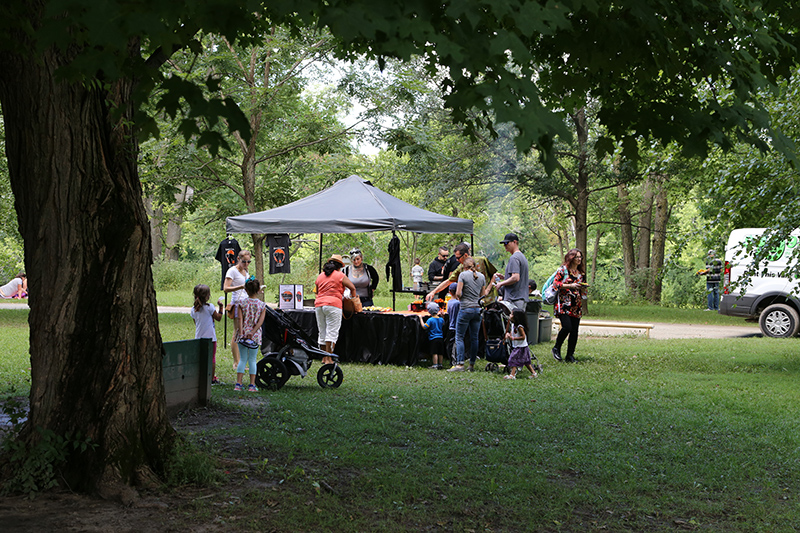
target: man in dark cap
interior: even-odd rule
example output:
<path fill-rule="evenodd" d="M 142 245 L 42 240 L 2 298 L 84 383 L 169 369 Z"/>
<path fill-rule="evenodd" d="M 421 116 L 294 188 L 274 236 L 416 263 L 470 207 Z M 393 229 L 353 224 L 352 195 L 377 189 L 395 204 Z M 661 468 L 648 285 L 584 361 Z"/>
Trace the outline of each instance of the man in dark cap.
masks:
<path fill-rule="evenodd" d="M 498 289 L 503 288 L 503 300 L 509 302 L 517 309 L 524 311 L 528 298 L 528 262 L 526 258 L 519 249 L 519 240 L 517 235 L 509 232 L 501 242 L 505 248 L 511 255 L 507 264 L 504 278 L 499 273 L 492 278 L 492 285 Z"/>

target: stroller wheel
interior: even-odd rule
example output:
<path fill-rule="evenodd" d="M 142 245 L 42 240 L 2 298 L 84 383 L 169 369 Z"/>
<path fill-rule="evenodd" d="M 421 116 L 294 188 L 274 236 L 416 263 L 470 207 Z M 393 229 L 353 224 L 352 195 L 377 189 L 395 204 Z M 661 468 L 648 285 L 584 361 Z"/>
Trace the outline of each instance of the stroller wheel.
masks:
<path fill-rule="evenodd" d="M 289 380 L 289 375 L 286 367 L 284 363 L 275 357 L 266 357 L 257 362 L 257 372 L 255 380 L 257 385 L 261 388 L 272 390 L 278 390 Z"/>
<path fill-rule="evenodd" d="M 497 370 L 498 366 L 496 363 L 488 363 L 486 366 L 485 371 L 488 372 L 493 372 Z"/>
<path fill-rule="evenodd" d="M 338 365 L 330 364 L 324 364 L 319 370 L 317 374 L 317 380 L 319 385 L 324 388 L 338 388 L 341 384 L 343 380 L 343 371 Z"/>

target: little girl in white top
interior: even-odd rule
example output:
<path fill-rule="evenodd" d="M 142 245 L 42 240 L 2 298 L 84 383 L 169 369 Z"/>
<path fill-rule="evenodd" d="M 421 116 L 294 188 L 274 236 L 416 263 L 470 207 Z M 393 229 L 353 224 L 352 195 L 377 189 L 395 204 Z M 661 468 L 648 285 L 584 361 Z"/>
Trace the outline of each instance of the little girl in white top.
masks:
<path fill-rule="evenodd" d="M 217 310 L 209 301 L 211 293 L 209 286 L 203 284 L 199 284 L 194 287 L 194 303 L 190 313 L 196 325 L 195 339 L 210 339 L 213 341 L 212 362 L 212 385 L 218 384 L 219 382 L 216 376 L 216 358 L 217 340 L 215 331 L 214 320 L 220 321 L 222 317 L 222 310 L 223 304 L 219 301 Z"/>
<path fill-rule="evenodd" d="M 510 374 L 506 375 L 504 379 L 515 379 L 518 368 L 525 366 L 531 373 L 531 377 L 535 377 L 538 375 L 532 364 L 526 333 L 527 325 L 527 319 L 525 311 L 516 309 L 512 312 L 510 326 L 511 324 L 511 331 L 506 333 L 506 339 L 511 340 L 512 344 L 512 349 L 507 365 L 510 369 Z"/>

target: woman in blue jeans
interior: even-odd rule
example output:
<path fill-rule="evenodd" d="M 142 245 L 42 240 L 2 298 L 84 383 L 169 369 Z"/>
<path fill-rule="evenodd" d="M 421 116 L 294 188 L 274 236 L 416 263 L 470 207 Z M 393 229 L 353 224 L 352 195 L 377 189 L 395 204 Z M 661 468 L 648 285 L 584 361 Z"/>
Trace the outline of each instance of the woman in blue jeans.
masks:
<path fill-rule="evenodd" d="M 469 334 L 470 344 L 470 364 L 467 370 L 472 371 L 477 357 L 479 337 L 479 332 L 481 320 L 480 298 L 487 293 L 489 289 L 483 274 L 477 271 L 474 260 L 470 257 L 463 262 L 464 269 L 458 277 L 456 296 L 461 302 L 455 329 L 456 333 L 455 341 L 456 345 L 456 364 L 448 371 L 464 371 L 465 351 L 465 338 Z"/>

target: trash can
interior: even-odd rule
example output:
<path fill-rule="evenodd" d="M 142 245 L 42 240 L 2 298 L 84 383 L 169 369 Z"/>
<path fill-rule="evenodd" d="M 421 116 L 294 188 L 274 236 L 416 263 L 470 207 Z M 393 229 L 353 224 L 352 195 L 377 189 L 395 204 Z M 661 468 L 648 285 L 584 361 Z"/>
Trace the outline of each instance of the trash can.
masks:
<path fill-rule="evenodd" d="M 552 317 L 539 317 L 539 324 L 538 341 L 539 343 L 551 341 L 552 337 L 552 325 L 553 321 Z"/>
<path fill-rule="evenodd" d="M 539 328 L 538 324 L 539 320 L 539 313 L 541 309 L 541 301 L 535 300 L 529 300 L 526 304 L 526 317 L 528 325 L 527 337 L 527 341 L 530 346 L 538 344 L 539 340 Z"/>

